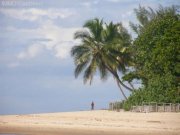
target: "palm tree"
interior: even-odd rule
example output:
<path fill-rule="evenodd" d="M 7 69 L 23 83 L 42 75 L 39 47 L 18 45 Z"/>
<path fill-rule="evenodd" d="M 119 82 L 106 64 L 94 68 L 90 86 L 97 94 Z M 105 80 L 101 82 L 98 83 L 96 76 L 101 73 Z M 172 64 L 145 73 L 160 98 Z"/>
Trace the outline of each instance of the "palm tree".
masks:
<path fill-rule="evenodd" d="M 78 77 L 80 73 L 84 72 L 84 83 L 88 82 L 92 83 L 93 77 L 97 70 L 99 70 L 100 76 L 102 80 L 106 80 L 108 76 L 108 73 L 111 73 L 114 77 L 125 99 L 127 99 L 121 87 L 122 86 L 131 91 L 132 91 L 132 89 L 125 85 L 121 80 L 118 74 L 118 71 L 121 71 L 123 74 L 126 70 L 126 68 L 129 63 L 130 58 L 129 54 L 128 49 L 127 49 L 130 43 L 130 37 L 125 28 L 123 28 L 121 24 L 113 24 L 112 22 L 108 24 L 104 24 L 102 20 L 97 19 L 93 19 L 86 22 L 83 27 L 86 29 L 79 31 L 75 32 L 74 38 L 76 39 L 80 39 L 81 41 L 80 45 L 74 46 L 71 50 L 71 54 L 74 59 L 74 62 L 76 66 L 75 71 L 75 77 Z"/>
<path fill-rule="evenodd" d="M 147 24 L 151 22 L 153 19 L 157 18 L 161 18 L 168 13 L 170 15 L 175 16 L 176 14 L 177 11 L 178 13 L 178 9 L 179 7 L 178 6 L 174 6 L 168 7 L 165 8 L 160 5 L 158 10 L 154 10 L 150 7 L 146 8 L 139 5 L 139 8 L 138 9 L 134 9 L 135 14 L 139 24 L 135 24 L 131 22 L 130 21 L 130 26 L 135 33 L 139 35 L 144 28 L 145 28 Z"/>

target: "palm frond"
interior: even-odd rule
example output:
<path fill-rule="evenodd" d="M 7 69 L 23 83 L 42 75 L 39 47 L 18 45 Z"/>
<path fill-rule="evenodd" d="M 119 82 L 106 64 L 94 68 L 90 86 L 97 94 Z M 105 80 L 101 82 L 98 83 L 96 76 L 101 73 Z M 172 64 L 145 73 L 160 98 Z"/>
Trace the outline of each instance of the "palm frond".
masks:
<path fill-rule="evenodd" d="M 83 30 L 75 32 L 74 37 L 74 39 L 80 39 L 89 38 L 90 37 L 90 33 L 89 32 L 85 30 Z"/>
<path fill-rule="evenodd" d="M 97 19 L 89 20 L 85 23 L 83 27 L 88 28 L 90 31 L 93 38 L 97 41 L 101 41 L 102 40 L 101 37 L 103 29 L 103 20 L 100 20 L 96 18 Z"/>
<path fill-rule="evenodd" d="M 83 45 L 76 45 L 78 46 L 73 46 L 71 49 L 71 56 L 74 57 L 79 57 L 85 53 L 88 53 L 90 51 L 89 48 Z"/>
<path fill-rule="evenodd" d="M 135 33 L 139 35 L 143 30 L 145 26 L 149 23 L 154 19 L 157 18 L 161 18 L 165 15 L 176 16 L 176 11 L 177 13 L 179 8 L 178 6 L 164 7 L 160 5 L 159 6 L 158 10 L 154 10 L 151 8 L 150 7 L 148 8 L 143 7 L 139 5 L 139 8 L 138 9 L 134 9 L 135 14 L 137 19 L 139 23 L 140 24 L 134 24 L 131 22 L 130 21 L 130 26 Z"/>
<path fill-rule="evenodd" d="M 110 24 L 106 24 L 106 29 L 104 31 L 104 41 L 107 42 L 111 42 L 115 39 L 113 38 L 117 38 L 118 31 L 117 30 L 117 25 L 113 24 L 113 22 L 108 23 Z"/>
<path fill-rule="evenodd" d="M 139 8 L 138 9 L 134 9 L 134 11 L 138 20 L 142 26 L 146 25 L 148 22 L 148 13 L 149 13 L 147 9 L 146 8 L 139 5 Z"/>
<path fill-rule="evenodd" d="M 98 63 L 98 67 L 100 75 L 101 80 L 106 81 L 108 76 L 108 70 L 106 69 L 105 62 L 104 64 L 102 60 L 99 60 Z"/>
<path fill-rule="evenodd" d="M 93 79 L 93 75 L 95 74 L 97 66 L 96 60 L 97 59 L 93 57 L 93 59 L 92 59 L 90 64 L 85 71 L 84 74 L 83 79 L 84 77 L 84 83 L 87 83 L 89 80 L 90 84 L 91 85 Z"/>
<path fill-rule="evenodd" d="M 150 7 L 148 7 L 149 10 L 148 15 L 150 19 L 151 20 L 155 18 L 156 14 L 156 12 Z"/>
<path fill-rule="evenodd" d="M 86 59 L 86 60 L 79 62 L 79 63 L 76 67 L 74 72 L 75 76 L 75 78 L 77 78 L 81 72 L 85 71 L 84 70 L 87 66 L 90 61 L 90 59 Z"/>
<path fill-rule="evenodd" d="M 89 61 L 90 58 L 91 60 L 91 52 L 88 47 L 84 46 L 74 46 L 71 50 L 71 55 L 73 56 L 75 65 L 78 66 L 78 65 L 87 61 Z"/>

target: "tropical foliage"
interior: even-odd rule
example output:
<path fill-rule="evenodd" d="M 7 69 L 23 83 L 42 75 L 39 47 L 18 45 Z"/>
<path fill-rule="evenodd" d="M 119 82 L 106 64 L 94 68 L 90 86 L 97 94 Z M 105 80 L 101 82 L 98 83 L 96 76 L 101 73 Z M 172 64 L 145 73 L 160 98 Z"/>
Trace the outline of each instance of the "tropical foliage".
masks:
<path fill-rule="evenodd" d="M 143 83 L 143 87 L 140 90 L 133 92 L 126 102 L 125 106 L 129 106 L 129 104 L 140 104 L 143 102 L 155 101 L 156 102 L 180 102 L 180 86 L 179 88 L 180 80 L 180 37 L 180 17 L 175 7 L 165 8 L 160 7 L 159 11 L 153 11 L 152 9 L 148 10 L 142 7 L 135 10 L 136 16 L 140 23 L 139 25 L 131 25 L 133 29 L 137 32 L 138 36 L 135 40 L 133 44 L 134 54 L 133 58 L 135 65 L 135 71 L 132 72 L 123 77 L 126 80 L 141 79 Z"/>
<path fill-rule="evenodd" d="M 164 9 L 161 5 L 158 10 L 154 10 L 151 8 L 145 8 L 140 6 L 135 11 L 136 16 L 139 23 L 137 24 L 130 22 L 130 25 L 133 31 L 137 34 L 137 39 L 136 37 L 132 43 L 131 37 L 121 23 L 115 24 L 112 21 L 108 24 L 103 22 L 103 20 L 95 19 L 87 21 L 84 25 L 83 30 L 76 32 L 74 37 L 81 40 L 80 44 L 72 48 L 71 54 L 74 59 L 74 62 L 76 66 L 75 71 L 75 77 L 78 77 L 82 73 L 84 74 L 83 78 L 85 83 L 89 81 L 91 83 L 96 72 L 98 70 L 102 80 L 106 80 L 109 74 L 113 75 L 114 78 L 124 97 L 127 99 L 124 103 L 124 107 L 127 111 L 133 104 L 140 104 L 143 102 L 180 102 L 180 31 L 180 16 L 178 12 L 179 11 L 178 7 L 173 6 Z M 142 80 L 142 85 L 140 89 L 136 90 L 130 84 L 129 86 L 125 85 L 123 81 L 131 82 L 135 79 Z M 122 88 L 123 87 L 132 92 L 128 100 Z M 119 72 L 124 73 L 123 80 L 119 76 Z M 126 69 L 132 69 L 129 71 Z"/>
<path fill-rule="evenodd" d="M 75 39 L 80 39 L 81 43 L 78 45 L 73 47 L 71 51 L 71 54 L 74 59 L 74 62 L 76 66 L 75 71 L 75 77 L 76 77 L 80 76 L 78 75 L 83 72 L 84 76 L 83 75 L 84 81 L 85 83 L 89 81 L 91 85 L 91 83 L 96 72 L 98 70 L 101 78 L 102 80 L 106 80 L 108 76 L 108 73 L 112 74 L 116 81 L 118 86 L 120 89 L 124 97 L 126 98 L 126 97 L 121 87 L 121 86 L 124 87 L 132 92 L 132 88 L 130 88 L 123 83 L 120 78 L 118 74 L 118 71 L 122 72 L 123 74 L 126 70 L 127 66 L 129 66 L 131 57 L 130 53 L 128 52 L 128 48 L 131 44 L 131 38 L 127 31 L 122 25 L 123 24 L 113 24 L 112 22 L 108 24 L 104 23 L 103 20 L 95 19 L 87 21 L 84 25 L 84 29 L 80 31 L 77 31 L 74 36 Z"/>

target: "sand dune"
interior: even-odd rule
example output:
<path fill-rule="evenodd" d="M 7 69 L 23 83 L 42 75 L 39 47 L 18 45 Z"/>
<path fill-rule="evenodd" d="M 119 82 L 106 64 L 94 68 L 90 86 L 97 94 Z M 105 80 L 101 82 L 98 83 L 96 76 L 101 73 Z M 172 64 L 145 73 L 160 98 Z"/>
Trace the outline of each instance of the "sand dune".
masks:
<path fill-rule="evenodd" d="M 101 135 L 132 135 L 173 135 L 180 135 L 180 113 L 144 113 L 122 112 L 117 112 L 101 110 L 102 111 L 85 111 L 77 112 L 55 113 L 42 114 L 20 115 L 14 115 L 0 116 L 0 133 L 14 133 L 22 135 Z"/>

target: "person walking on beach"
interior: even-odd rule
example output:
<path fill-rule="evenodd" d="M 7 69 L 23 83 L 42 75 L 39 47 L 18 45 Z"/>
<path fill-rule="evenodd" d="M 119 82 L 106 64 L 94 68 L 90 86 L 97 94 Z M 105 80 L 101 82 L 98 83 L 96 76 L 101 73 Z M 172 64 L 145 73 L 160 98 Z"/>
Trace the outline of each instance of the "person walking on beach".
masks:
<path fill-rule="evenodd" d="M 91 106 L 91 110 L 94 110 L 94 102 L 92 100 Z"/>

